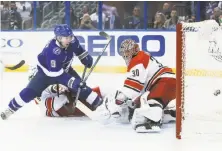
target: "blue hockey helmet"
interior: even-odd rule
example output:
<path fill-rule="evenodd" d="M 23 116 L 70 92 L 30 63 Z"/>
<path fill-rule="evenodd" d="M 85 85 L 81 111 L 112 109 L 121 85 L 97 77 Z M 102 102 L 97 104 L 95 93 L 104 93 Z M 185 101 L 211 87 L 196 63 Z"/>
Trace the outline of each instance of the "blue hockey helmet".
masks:
<path fill-rule="evenodd" d="M 55 29 L 54 27 L 54 32 L 55 36 L 60 36 L 64 37 L 73 36 L 73 33 L 71 28 L 66 24 L 58 24 L 60 25 L 56 25 Z"/>

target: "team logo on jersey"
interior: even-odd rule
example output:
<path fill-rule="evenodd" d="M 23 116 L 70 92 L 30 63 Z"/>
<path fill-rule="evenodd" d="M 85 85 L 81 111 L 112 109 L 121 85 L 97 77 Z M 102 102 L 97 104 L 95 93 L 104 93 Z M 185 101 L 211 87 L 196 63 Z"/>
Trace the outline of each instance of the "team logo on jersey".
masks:
<path fill-rule="evenodd" d="M 52 68 L 56 68 L 56 60 L 51 60 L 51 66 Z"/>
<path fill-rule="evenodd" d="M 61 53 L 61 49 L 58 47 L 57 47 L 53 49 L 53 53 L 57 55 L 60 55 Z"/>

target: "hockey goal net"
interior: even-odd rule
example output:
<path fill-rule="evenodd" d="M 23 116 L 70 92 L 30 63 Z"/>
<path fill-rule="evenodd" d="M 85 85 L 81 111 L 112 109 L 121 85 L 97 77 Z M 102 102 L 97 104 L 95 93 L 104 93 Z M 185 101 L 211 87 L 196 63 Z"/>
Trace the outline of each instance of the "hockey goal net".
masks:
<path fill-rule="evenodd" d="M 182 23 L 177 25 L 177 32 L 176 36 L 177 40 L 176 70 L 177 82 L 177 94 L 176 98 L 177 106 L 176 132 L 176 136 L 178 139 L 189 138 L 194 138 L 198 137 L 204 139 L 222 139 L 222 94 L 219 92 L 222 91 L 222 29 L 216 21 L 212 20 L 208 20 L 203 22 L 193 23 Z"/>

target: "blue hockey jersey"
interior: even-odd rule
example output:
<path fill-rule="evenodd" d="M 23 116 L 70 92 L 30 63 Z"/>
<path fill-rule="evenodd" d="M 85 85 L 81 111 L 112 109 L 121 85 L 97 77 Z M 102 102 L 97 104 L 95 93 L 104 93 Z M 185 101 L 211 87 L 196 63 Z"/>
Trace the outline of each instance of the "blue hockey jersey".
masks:
<path fill-rule="evenodd" d="M 78 39 L 75 36 L 73 40 L 71 43 L 68 47 L 69 48 L 61 48 L 59 43 L 55 40 L 57 39 L 52 39 L 45 47 L 42 52 L 38 55 L 38 64 L 37 64 L 39 67 L 47 76 L 52 77 L 56 77 L 61 75 L 65 72 L 69 72 L 68 71 L 71 66 L 74 55 L 78 56 L 80 60 L 88 55 L 88 52 L 87 52 L 83 49 L 79 43 Z"/>

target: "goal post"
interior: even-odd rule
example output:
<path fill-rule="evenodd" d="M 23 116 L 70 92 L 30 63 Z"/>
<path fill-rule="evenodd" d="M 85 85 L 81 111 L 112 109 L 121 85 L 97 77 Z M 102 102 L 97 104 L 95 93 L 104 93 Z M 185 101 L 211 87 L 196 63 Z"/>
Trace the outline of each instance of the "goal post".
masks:
<path fill-rule="evenodd" d="M 207 21 L 192 23 L 181 23 L 177 25 L 176 36 L 176 77 L 177 81 L 176 92 L 176 138 L 180 139 L 206 135 L 212 137 L 210 138 L 219 137 L 222 139 L 222 96 L 215 96 L 213 93 L 215 89 L 222 89 L 222 29 L 216 21 L 212 20 L 205 20 Z"/>
<path fill-rule="evenodd" d="M 182 117 L 182 113 L 181 109 L 183 108 L 182 102 L 183 93 L 183 87 L 182 80 L 183 82 L 182 63 L 182 49 L 183 49 L 182 45 L 183 43 L 182 24 L 178 24 L 177 26 L 176 39 L 176 80 L 178 81 L 176 85 L 176 138 L 181 139 L 181 134 L 180 136 L 181 128 Z"/>

